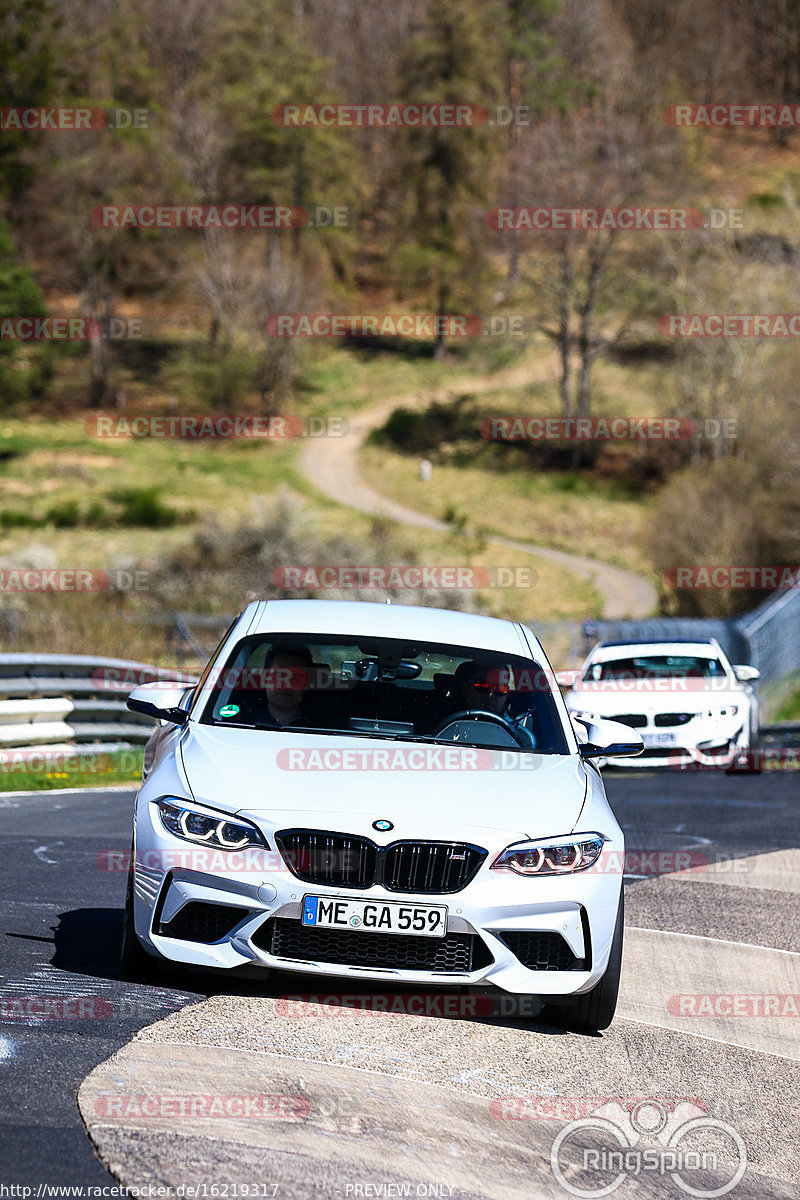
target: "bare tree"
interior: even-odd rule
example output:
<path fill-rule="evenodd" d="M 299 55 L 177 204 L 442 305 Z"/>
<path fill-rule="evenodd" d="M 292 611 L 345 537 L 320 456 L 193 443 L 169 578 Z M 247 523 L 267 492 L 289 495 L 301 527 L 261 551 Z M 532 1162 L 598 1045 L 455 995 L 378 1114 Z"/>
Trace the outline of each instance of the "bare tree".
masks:
<path fill-rule="evenodd" d="M 527 207 L 579 213 L 566 218 L 567 228 L 526 231 L 522 279 L 538 310 L 542 328 L 558 345 L 561 364 L 560 387 L 562 415 L 585 417 L 590 413 L 592 367 L 597 358 L 622 344 L 636 318 L 651 306 L 658 289 L 659 235 L 653 231 L 625 233 L 613 221 L 603 229 L 601 213 L 623 207 L 664 204 L 655 189 L 668 163 L 676 163 L 668 146 L 659 147 L 639 114 L 623 112 L 610 102 L 599 102 L 565 116 L 553 115 L 534 128 L 526 144 Z M 591 228 L 592 219 L 580 216 L 582 210 L 596 211 L 598 228 Z"/>

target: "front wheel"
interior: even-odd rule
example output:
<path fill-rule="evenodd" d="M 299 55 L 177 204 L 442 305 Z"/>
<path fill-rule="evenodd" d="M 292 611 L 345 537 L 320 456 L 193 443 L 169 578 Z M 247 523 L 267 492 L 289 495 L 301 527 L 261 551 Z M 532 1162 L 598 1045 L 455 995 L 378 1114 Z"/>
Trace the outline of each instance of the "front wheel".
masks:
<path fill-rule="evenodd" d="M 758 731 L 750 733 L 747 744 L 736 747 L 733 759 L 727 770 L 729 774 L 738 772 L 755 773 L 762 773 L 759 737 Z"/>
<path fill-rule="evenodd" d="M 621 892 L 608 966 L 603 976 L 590 991 L 577 997 L 575 1002 L 569 1005 L 547 1004 L 542 1008 L 542 1018 L 552 1024 L 582 1032 L 595 1032 L 609 1027 L 615 1014 L 619 990 L 624 932 L 624 893 Z"/>

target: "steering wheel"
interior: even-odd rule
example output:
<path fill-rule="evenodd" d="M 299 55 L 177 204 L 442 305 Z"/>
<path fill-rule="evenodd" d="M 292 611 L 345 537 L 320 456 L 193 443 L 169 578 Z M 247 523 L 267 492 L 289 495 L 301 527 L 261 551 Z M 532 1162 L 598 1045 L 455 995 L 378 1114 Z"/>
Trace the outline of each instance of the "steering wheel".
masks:
<path fill-rule="evenodd" d="M 529 731 L 516 728 L 504 717 L 487 710 L 471 709 L 469 710 L 461 710 L 446 717 L 433 732 L 432 737 L 438 737 L 440 733 L 450 725 L 462 720 L 487 720 L 499 726 L 509 733 L 516 744 L 522 749 L 531 749 L 530 743 L 526 741 L 526 737 L 530 739 Z"/>

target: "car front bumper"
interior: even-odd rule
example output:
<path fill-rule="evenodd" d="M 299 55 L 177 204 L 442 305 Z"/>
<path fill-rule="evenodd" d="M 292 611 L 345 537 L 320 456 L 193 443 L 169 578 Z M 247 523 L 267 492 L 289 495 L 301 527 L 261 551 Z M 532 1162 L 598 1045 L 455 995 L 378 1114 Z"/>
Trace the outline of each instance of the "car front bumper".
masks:
<path fill-rule="evenodd" d="M 193 847 L 174 838 L 161 827 L 151 805 L 142 802 L 137 819 L 133 870 L 134 922 L 138 938 L 151 953 L 191 966 L 231 969 L 251 965 L 319 976 L 438 986 L 490 985 L 518 995 L 551 996 L 577 995 L 591 989 L 603 975 L 608 963 L 622 884 L 620 869 L 535 878 L 489 869 L 487 860 L 466 888 L 449 894 L 418 894 L 390 892 L 378 885 L 359 891 L 304 882 L 292 874 L 274 851 L 253 870 L 198 870 Z M 460 953 L 458 968 L 417 969 L 406 965 L 408 936 L 353 933 L 350 938 L 401 938 L 402 965 L 383 955 L 383 943 L 374 942 L 369 962 L 351 960 L 359 956 L 346 953 L 344 961 L 328 961 L 337 950 L 273 952 L 272 921 L 297 923 L 280 926 L 294 946 L 306 941 L 301 919 L 303 897 L 307 895 L 448 907 L 447 941 L 472 946 L 469 965 Z M 624 847 L 621 837 L 606 844 L 613 864 L 624 861 Z M 198 929 L 209 915 L 214 919 L 199 935 L 213 940 L 198 940 Z M 442 943 L 444 939 L 416 937 L 413 942 Z M 180 912 L 192 915 L 190 934 Z M 567 970 L 556 967 L 566 959 L 570 964 Z M 211 908 L 189 906 L 221 906 L 222 914 Z M 223 851 L 215 857 L 224 863 Z"/>
<path fill-rule="evenodd" d="M 742 733 L 741 726 L 731 730 L 726 729 L 692 728 L 691 723 L 676 730 L 674 734 L 675 742 L 647 745 L 646 734 L 662 733 L 655 730 L 637 730 L 645 740 L 645 749 L 641 755 L 606 760 L 611 766 L 640 768 L 665 767 L 681 768 L 697 764 L 710 767 L 715 765 L 724 768 L 730 766 L 735 758 Z"/>

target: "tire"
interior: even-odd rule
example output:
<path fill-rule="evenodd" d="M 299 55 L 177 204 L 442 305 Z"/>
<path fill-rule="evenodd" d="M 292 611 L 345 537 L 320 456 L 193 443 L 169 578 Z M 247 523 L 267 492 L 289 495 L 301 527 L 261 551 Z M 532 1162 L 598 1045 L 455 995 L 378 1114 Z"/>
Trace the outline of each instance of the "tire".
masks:
<path fill-rule="evenodd" d="M 621 892 L 608 966 L 604 975 L 590 991 L 577 997 L 574 1002 L 567 1005 L 547 1004 L 542 1009 L 542 1018 L 549 1023 L 580 1032 L 596 1032 L 608 1028 L 612 1023 L 616 1009 L 619 990 L 624 932 L 624 892 Z"/>
<path fill-rule="evenodd" d="M 133 902 L 133 847 L 131 853 L 131 864 L 128 875 L 120 953 L 120 964 L 124 978 L 136 979 L 151 975 L 157 963 L 143 948 L 135 932 Z"/>
<path fill-rule="evenodd" d="M 762 770 L 759 739 L 759 734 L 751 734 L 747 746 L 738 751 L 731 764 L 726 770 L 727 774 L 740 773 L 760 774 Z"/>

